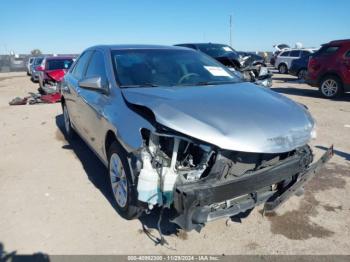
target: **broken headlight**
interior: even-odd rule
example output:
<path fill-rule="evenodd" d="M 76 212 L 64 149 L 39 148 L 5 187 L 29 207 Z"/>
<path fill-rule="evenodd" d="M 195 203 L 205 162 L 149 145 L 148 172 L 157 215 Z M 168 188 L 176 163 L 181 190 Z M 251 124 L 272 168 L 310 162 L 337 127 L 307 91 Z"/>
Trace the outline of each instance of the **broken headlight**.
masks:
<path fill-rule="evenodd" d="M 189 181 L 199 180 L 207 168 L 210 159 L 214 153 L 210 146 L 200 144 L 195 142 L 188 138 L 168 133 L 159 133 L 147 131 L 143 131 L 144 146 L 141 155 L 142 167 L 139 174 L 138 186 L 139 200 L 148 203 L 152 206 L 156 204 L 163 205 L 167 205 L 172 203 L 172 194 L 176 183 L 185 183 Z"/>

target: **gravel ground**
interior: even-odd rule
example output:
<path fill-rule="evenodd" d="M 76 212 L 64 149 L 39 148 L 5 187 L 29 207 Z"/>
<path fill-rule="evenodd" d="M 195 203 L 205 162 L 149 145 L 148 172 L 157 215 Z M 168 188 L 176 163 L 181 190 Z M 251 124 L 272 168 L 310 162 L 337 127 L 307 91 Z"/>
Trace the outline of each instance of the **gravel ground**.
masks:
<path fill-rule="evenodd" d="M 276 74 L 272 89 L 308 106 L 317 121 L 318 138 L 311 142 L 317 158 L 329 145 L 334 144 L 336 154 L 323 170 L 309 183 L 303 197 L 293 197 L 272 216 L 262 216 L 260 207 L 256 208 L 249 216 L 238 221 L 219 220 L 208 224 L 200 233 L 194 232 L 187 233 L 177 230 L 168 220 L 162 224 L 169 245 L 162 246 L 155 244 L 154 239 L 158 234 L 155 228 L 157 214 L 146 215 L 139 220 L 127 221 L 121 218 L 111 204 L 109 190 L 106 186 L 106 171 L 101 163 L 80 139 L 70 145 L 61 133 L 63 121 L 60 104 L 9 106 L 8 102 L 15 96 L 25 96 L 30 91 L 36 91 L 37 84 L 32 83 L 24 73 L 2 73 L 0 77 L 0 177 L 0 250 L 25 254 L 40 252 L 48 254 L 222 254 L 350 254 L 349 228 L 350 218 L 350 94 L 336 101 L 321 99 L 316 90 L 297 81 L 293 77 Z M 148 234 L 143 230 L 143 226 L 148 229 Z"/>

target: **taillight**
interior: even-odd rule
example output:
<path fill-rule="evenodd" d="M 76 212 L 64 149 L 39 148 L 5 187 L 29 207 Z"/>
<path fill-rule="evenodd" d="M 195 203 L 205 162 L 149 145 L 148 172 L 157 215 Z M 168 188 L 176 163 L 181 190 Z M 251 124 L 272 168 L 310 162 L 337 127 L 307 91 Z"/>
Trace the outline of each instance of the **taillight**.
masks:
<path fill-rule="evenodd" d="M 317 63 L 316 59 L 315 59 L 311 57 L 310 58 L 308 64 L 308 69 L 316 69 L 317 65 Z"/>

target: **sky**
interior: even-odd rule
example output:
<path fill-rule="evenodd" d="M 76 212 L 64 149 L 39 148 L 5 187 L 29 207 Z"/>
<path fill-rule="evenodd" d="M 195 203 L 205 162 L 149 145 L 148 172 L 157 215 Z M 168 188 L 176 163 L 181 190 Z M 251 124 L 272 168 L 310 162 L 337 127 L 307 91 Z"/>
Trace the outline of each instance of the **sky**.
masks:
<path fill-rule="evenodd" d="M 84 0 L 62 0 L 58 1 L 38 0 L 1 0 L 0 7 L 0 54 L 7 54 L 11 51 L 18 53 L 28 53 L 33 49 L 38 48 L 44 53 L 80 53 L 87 47 L 98 44 L 155 44 L 170 45 L 187 42 L 208 42 L 229 44 L 230 39 L 229 18 L 232 14 L 232 45 L 236 50 L 249 51 L 272 51 L 272 44 L 285 43 L 294 46 L 296 42 L 301 42 L 306 47 L 317 47 L 324 43 L 337 39 L 350 38 L 350 0 L 286 0 L 282 1 L 268 0 L 168 0 L 98 0 L 94 1 Z"/>

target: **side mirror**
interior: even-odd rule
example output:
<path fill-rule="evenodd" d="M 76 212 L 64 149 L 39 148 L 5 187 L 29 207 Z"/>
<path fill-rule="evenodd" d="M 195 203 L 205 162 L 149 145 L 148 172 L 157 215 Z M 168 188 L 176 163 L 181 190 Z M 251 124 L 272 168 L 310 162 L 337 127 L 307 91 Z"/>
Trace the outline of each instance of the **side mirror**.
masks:
<path fill-rule="evenodd" d="M 87 78 L 80 81 L 79 81 L 78 85 L 83 88 L 97 91 L 102 93 L 106 93 L 106 89 L 103 86 L 101 77 L 94 77 L 90 78 Z"/>

